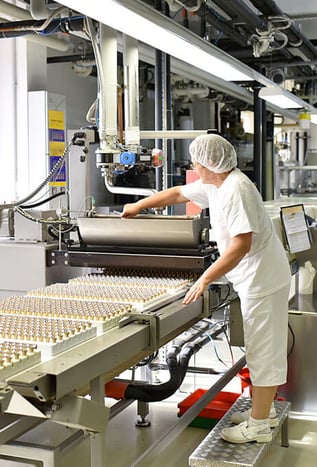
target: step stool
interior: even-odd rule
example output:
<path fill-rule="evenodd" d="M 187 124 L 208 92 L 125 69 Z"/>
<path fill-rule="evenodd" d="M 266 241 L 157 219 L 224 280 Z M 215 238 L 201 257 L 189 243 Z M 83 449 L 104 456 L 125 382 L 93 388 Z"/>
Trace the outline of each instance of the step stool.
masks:
<path fill-rule="evenodd" d="M 238 411 L 243 411 L 248 410 L 251 406 L 251 398 L 241 395 L 228 411 L 189 457 L 189 466 L 194 467 L 229 467 L 227 466 L 252 467 L 257 466 L 263 458 L 271 443 L 255 443 L 235 444 L 222 440 L 220 433 L 224 427 L 232 426 L 231 419 L 231 413 Z M 290 409 L 290 403 L 285 401 L 280 401 L 276 400 L 274 403 L 279 421 L 279 425 L 272 430 L 273 440 L 281 430 L 281 446 L 288 447 L 288 413 Z"/>

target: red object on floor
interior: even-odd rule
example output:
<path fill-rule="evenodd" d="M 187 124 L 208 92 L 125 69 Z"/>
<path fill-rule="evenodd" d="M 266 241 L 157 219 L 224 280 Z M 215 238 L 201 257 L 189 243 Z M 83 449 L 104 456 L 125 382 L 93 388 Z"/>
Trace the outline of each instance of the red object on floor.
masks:
<path fill-rule="evenodd" d="M 237 375 L 238 377 L 239 375 L 241 382 L 241 392 L 242 392 L 248 387 L 252 388 L 251 387 L 252 385 L 250 377 L 249 369 L 247 368 L 243 368 L 242 371 L 241 369 Z"/>
<path fill-rule="evenodd" d="M 113 380 L 105 385 L 105 395 L 112 398 L 117 399 L 124 399 L 125 397 L 125 392 L 129 382 Z"/>
<path fill-rule="evenodd" d="M 198 417 L 218 419 L 222 418 L 224 415 L 231 407 L 236 400 L 241 394 L 234 393 L 222 391 L 218 393 L 216 397 L 211 401 L 207 405 L 198 415 Z M 207 392 L 207 390 L 197 389 L 189 396 L 177 405 L 179 409 L 178 415 L 182 415 L 184 413 L 201 397 Z"/>

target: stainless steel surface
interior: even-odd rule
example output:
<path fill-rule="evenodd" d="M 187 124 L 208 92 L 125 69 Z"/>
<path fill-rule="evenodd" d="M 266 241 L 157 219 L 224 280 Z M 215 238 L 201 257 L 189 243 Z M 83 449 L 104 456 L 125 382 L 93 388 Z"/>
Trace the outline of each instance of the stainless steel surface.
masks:
<path fill-rule="evenodd" d="M 59 399 L 64 396 L 82 388 L 95 378 L 101 375 L 105 376 L 105 382 L 109 380 L 153 352 L 150 347 L 150 327 L 147 323 L 142 324 L 135 322 L 120 329 L 116 328 L 110 330 L 104 334 L 77 346 L 56 356 L 52 359 L 42 363 L 9 378 L 9 385 L 25 396 L 34 397 L 34 390 L 35 386 L 44 400 Z M 180 301 L 168 305 L 160 311 L 160 346 L 164 344 L 197 321 L 202 318 L 202 298 L 196 302 L 185 307 Z"/>
<path fill-rule="evenodd" d="M 237 346 L 244 347 L 244 337 L 242 317 L 240 304 L 240 300 L 241 299 L 237 298 L 230 303 L 230 324 L 229 328 L 230 336 L 230 344 L 233 346 Z"/>
<path fill-rule="evenodd" d="M 28 290 L 57 282 L 65 282 L 71 277 L 77 276 L 87 271 L 82 268 L 71 268 L 64 265 L 47 266 L 47 255 L 57 249 L 58 245 L 39 242 L 35 243 L 19 243 L 5 239 L 0 239 L 0 297 L 15 295 L 24 295 Z M 32 273 L 29 272 L 32 268 Z"/>
<path fill-rule="evenodd" d="M 43 410 L 43 416 L 48 417 L 56 424 L 80 428 L 94 434 L 90 438 L 91 464 L 95 467 L 104 467 L 106 460 L 106 430 L 109 413 L 104 404 L 104 384 L 145 358 L 203 318 L 210 315 L 209 295 L 202 297 L 196 302 L 186 306 L 182 304 L 182 299 L 191 283 L 195 280 L 195 268 L 181 268 L 181 272 L 166 271 L 166 265 L 175 261 L 174 256 L 160 258 L 162 267 L 157 269 L 153 264 L 148 272 L 138 268 L 138 275 L 133 269 L 132 278 L 126 268 L 127 258 L 122 254 L 123 263 L 118 274 L 108 267 L 103 274 L 89 274 L 62 284 L 48 286 L 44 283 L 41 288 L 30 287 L 26 297 L 16 297 L 11 304 L 11 297 L 2 300 L 2 310 L 0 305 L 3 337 L 29 341 L 29 337 L 34 335 L 42 357 L 41 361 L 19 369 L 5 378 L 4 390 L 10 387 L 20 400 L 32 401 L 35 409 Z M 89 323 L 90 329 L 97 329 L 86 341 L 75 341 L 79 336 L 67 335 L 58 328 L 54 341 L 47 341 L 44 326 L 39 327 L 40 335 L 20 331 L 22 321 L 28 321 L 27 328 L 38 333 L 38 322 L 49 326 L 62 320 L 64 325 L 70 316 L 75 324 L 76 317 Z M 197 248 L 200 242 L 201 224 L 200 219 L 174 218 L 171 225 L 175 224 L 168 235 L 179 237 L 185 231 L 184 248 Z M 155 234 L 159 243 L 159 230 L 166 232 L 165 226 L 170 225 L 164 215 L 163 226 L 157 230 L 157 219 L 155 215 Z M 13 439 L 15 434 L 22 432 L 17 425 L 17 430 L 9 430 L 4 438 L 5 442 Z M 121 233 L 118 227 L 131 222 L 117 218 L 118 223 L 115 230 Z M 51 349 L 56 344 L 57 350 L 44 355 L 44 349 L 46 345 Z M 2 451 L 13 456 L 11 446 L 5 444 Z M 201 271 L 206 260 L 203 253 L 198 259 Z M 26 458 L 31 447 L 26 447 L 20 450 Z M 136 240 L 132 242 L 132 250 L 140 239 L 136 229 Z M 139 261 L 143 262 L 142 255 L 135 254 Z M 105 304 L 104 310 L 100 310 L 97 304 Z M 91 400 L 81 397 L 90 393 Z M 105 326 L 103 321 L 109 321 L 110 314 L 110 324 Z M 63 342 L 69 342 L 69 347 L 63 346 Z M 170 238 L 166 244 L 171 249 Z M 111 306 L 121 303 L 123 307 Z M 54 454 L 47 451 L 49 457 Z M 153 255 L 154 260 L 160 255 Z M 104 219 L 87 219 L 100 221 Z"/>
<path fill-rule="evenodd" d="M 81 238 L 85 244 L 92 245 L 111 245 L 141 247 L 146 247 L 191 248 L 197 248 L 201 243 L 201 237 L 202 225 L 199 217 L 177 216 L 137 216 L 136 218 L 122 219 L 117 216 L 112 216 L 88 218 L 86 217 L 78 218 L 78 226 Z"/>
<path fill-rule="evenodd" d="M 299 413 L 304 416 L 317 416 L 316 377 L 316 346 L 317 324 L 317 311 L 308 312 L 302 311 L 304 307 L 299 311 L 290 311 L 289 316 L 289 324 L 294 334 L 294 344 L 292 335 L 289 336 L 289 348 L 293 348 L 289 356 L 288 383 L 282 387 L 281 392 L 292 404 L 292 412 Z M 305 296 L 305 307 L 306 309 L 313 304 L 309 296 Z"/>
<path fill-rule="evenodd" d="M 3 325 L 0 330 L 4 337 L 25 341 L 34 338 L 43 359 L 26 368 L 17 365 L 17 372 L 5 376 L 0 400 L 2 411 L 0 419 L 6 425 L 8 418 L 2 419 L 3 411 L 11 409 L 26 417 L 48 418 L 54 423 L 94 433 L 90 438 L 91 466 L 100 467 L 106 466 L 106 432 L 110 411 L 104 404 L 104 384 L 152 353 L 208 314 L 208 297 L 186 306 L 181 301 L 193 279 L 193 273 L 159 273 L 148 276 L 146 272 L 133 273 L 116 269 L 100 274 L 90 274 L 72 280 L 67 284 L 56 284 L 30 291 L 28 296 L 2 299 L 0 308 Z M 54 450 L 44 451 L 30 445 L 19 449 L 23 457 L 33 456 L 54 467 Z M 73 317 L 83 312 L 94 332 L 83 344 L 76 340 L 81 332 Z M 117 315 L 124 320 L 115 322 L 116 327 L 96 330 L 99 321 L 107 320 L 109 312 Z M 3 346 L 2 362 L 10 365 L 12 349 L 16 352 L 21 349 L 10 342 Z M 21 433 L 21 424 L 10 430 L 5 429 L 4 442 L 10 441 Z M 69 320 L 64 317 L 70 318 L 77 331 L 67 335 L 59 327 L 61 321 L 65 325 Z M 46 326 L 54 327 L 58 324 L 54 342 L 47 338 Z M 14 457 L 12 446 L 8 443 L 3 445 L 0 453 Z M 102 303 L 107 305 L 103 311 L 95 313 L 96 305 Z M 121 316 L 121 307 L 109 308 L 113 303 L 117 304 L 119 298 L 124 308 Z M 45 320 L 45 328 L 32 323 Z M 59 314 L 55 317 L 48 317 L 50 309 Z M 21 326 L 27 319 L 26 333 Z M 69 343 L 70 347 L 63 347 L 64 342 Z M 57 352 L 51 350 L 57 344 Z M 18 401 L 19 407 L 11 402 Z M 87 399 L 85 394 L 90 394 L 91 398 Z M 51 349 L 47 354 L 46 346 Z"/>
<path fill-rule="evenodd" d="M 4 460 L 5 464 L 0 464 L 7 466 L 35 466 L 55 467 L 63 465 L 71 466 L 78 465 L 82 465 L 78 459 L 81 459 L 78 451 L 83 454 L 83 449 L 87 440 L 86 434 L 81 430 L 75 430 L 69 427 L 64 427 L 48 420 L 35 427 L 30 426 L 28 431 L 20 436 L 18 435 L 9 443 L 0 445 L 0 458 Z M 63 464 L 65 459 L 67 459 L 67 463 Z M 21 464 L 22 459 L 25 461 Z"/>
<path fill-rule="evenodd" d="M 226 427 L 231 425 L 230 416 L 235 411 L 242 411 L 247 410 L 250 406 L 251 402 L 250 398 L 244 397 L 240 397 L 226 414 L 217 424 L 193 453 L 189 459 L 189 465 L 193 467 L 224 467 L 228 466 L 235 467 L 253 467 L 259 464 L 270 446 L 270 443 L 264 443 L 260 444 L 256 443 L 237 444 L 229 443 L 221 439 L 220 434 L 221 430 Z M 275 406 L 280 422 L 280 426 L 287 421 L 288 413 L 290 406 L 290 402 L 279 401 L 275 401 Z M 273 439 L 277 436 L 280 427 L 273 428 Z"/>

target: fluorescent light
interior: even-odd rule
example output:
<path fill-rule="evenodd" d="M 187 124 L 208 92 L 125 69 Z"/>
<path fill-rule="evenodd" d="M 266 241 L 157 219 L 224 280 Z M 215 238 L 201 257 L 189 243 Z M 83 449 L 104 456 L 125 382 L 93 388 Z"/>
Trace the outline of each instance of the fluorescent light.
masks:
<path fill-rule="evenodd" d="M 259 92 L 259 97 L 271 103 L 278 107 L 283 108 L 288 108 L 292 109 L 295 108 L 303 108 L 307 107 L 307 103 L 301 99 L 284 89 L 280 87 L 276 86 L 272 86 L 270 87 L 263 87 Z"/>
<path fill-rule="evenodd" d="M 60 3 L 93 18 L 106 25 L 170 55 L 190 65 L 207 72 L 226 81 L 252 81 L 258 78 L 257 73 L 250 68 L 170 19 L 159 12 L 136 0 L 103 0 L 101 8 L 100 0 L 62 0 Z"/>

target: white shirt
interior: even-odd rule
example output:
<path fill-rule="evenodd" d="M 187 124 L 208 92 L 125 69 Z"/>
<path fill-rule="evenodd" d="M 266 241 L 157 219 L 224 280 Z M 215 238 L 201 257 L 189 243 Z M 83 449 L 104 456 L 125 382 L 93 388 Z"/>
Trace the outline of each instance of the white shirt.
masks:
<path fill-rule="evenodd" d="M 227 273 L 226 276 L 240 296 L 253 298 L 265 296 L 276 291 L 289 284 L 290 280 L 290 269 L 285 251 L 278 237 L 275 232 L 271 221 L 265 210 L 262 199 L 257 189 L 248 177 L 236 168 L 228 176 L 219 188 L 211 184 L 203 184 L 200 179 L 181 188 L 183 196 L 192 201 L 203 209 L 209 208 L 211 224 L 220 255 L 226 250 L 232 237 L 244 233 L 252 232 L 252 238 L 250 250 L 233 270 Z"/>

